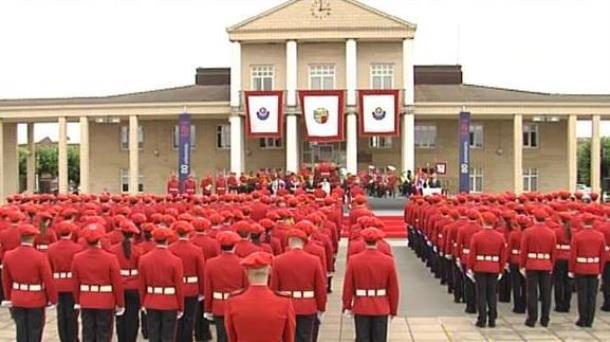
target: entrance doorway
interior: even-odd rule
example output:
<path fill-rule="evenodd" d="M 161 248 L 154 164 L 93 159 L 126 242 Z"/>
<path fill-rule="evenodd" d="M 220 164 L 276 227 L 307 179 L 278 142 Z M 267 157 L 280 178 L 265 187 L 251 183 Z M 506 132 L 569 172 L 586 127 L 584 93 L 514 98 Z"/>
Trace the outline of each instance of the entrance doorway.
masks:
<path fill-rule="evenodd" d="M 303 141 L 302 146 L 302 163 L 307 166 L 313 166 L 316 164 L 324 161 L 333 163 L 339 166 L 344 166 L 346 162 L 346 155 L 345 153 L 346 149 L 345 142 L 329 143 L 316 143 L 307 141 Z"/>

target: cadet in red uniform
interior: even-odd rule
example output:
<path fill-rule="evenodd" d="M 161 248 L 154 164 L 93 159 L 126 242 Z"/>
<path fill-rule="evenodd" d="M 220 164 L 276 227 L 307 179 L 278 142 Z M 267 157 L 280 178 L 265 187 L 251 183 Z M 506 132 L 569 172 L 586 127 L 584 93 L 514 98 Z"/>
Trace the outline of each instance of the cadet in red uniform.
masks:
<path fill-rule="evenodd" d="M 183 276 L 183 268 L 181 260 L 168 250 L 168 239 L 173 236 L 172 232 L 165 228 L 157 228 L 152 232 L 153 240 L 157 243 L 155 248 L 141 257 L 138 269 L 140 280 L 139 289 L 142 305 L 147 313 L 148 338 L 152 342 L 171 342 L 175 341 L 176 322 L 182 315 L 184 311 Z"/>
<path fill-rule="evenodd" d="M 215 184 L 216 189 L 215 189 L 217 194 L 220 195 L 224 195 L 227 191 L 227 186 L 225 178 L 223 175 L 221 175 L 217 177 L 216 182 L 216 186 Z"/>
<path fill-rule="evenodd" d="M 237 193 L 238 191 L 238 180 L 236 174 L 232 172 L 227 179 L 227 183 L 228 189 L 230 193 Z"/>
<path fill-rule="evenodd" d="M 572 239 L 571 214 L 563 212 L 559 214 L 562 222 L 562 226 L 554 228 L 557 242 L 555 251 L 556 259 L 552 276 L 553 278 L 553 287 L 555 303 L 555 311 L 560 312 L 569 312 L 572 295 L 572 281 L 569 277 L 568 262 L 570 258 L 571 240 Z"/>
<path fill-rule="evenodd" d="M 30 224 L 21 224 L 18 229 L 20 234 L 21 245 L 6 253 L 4 257 L 2 284 L 6 300 L 2 305 L 11 307 L 11 314 L 16 326 L 16 338 L 17 342 L 41 341 L 45 319 L 45 307 L 49 304 L 56 304 L 57 296 L 49 263 L 45 255 L 33 247 L 35 236 L 39 234 L 39 230 Z"/>
<path fill-rule="evenodd" d="M 117 317 L 124 314 L 124 291 L 118 262 L 115 256 L 101 248 L 101 240 L 105 234 L 105 228 L 97 223 L 87 224 L 83 229 L 83 234 L 88 248 L 74 256 L 71 270 L 74 282 L 75 300 L 75 308 L 81 310 L 82 333 L 82 341 L 110 341 L 113 334 L 113 318 L 116 312 Z"/>
<path fill-rule="evenodd" d="M 476 326 L 481 328 L 486 326 L 487 322 L 491 328 L 496 327 L 497 311 L 497 289 L 498 281 L 504 270 L 507 261 L 505 240 L 502 234 L 494 230 L 498 218 L 493 213 L 487 212 L 482 215 L 483 229 L 473 235 L 470 244 L 470 252 L 468 256 L 468 269 L 469 277 L 474 276 L 476 284 L 478 315 Z"/>
<path fill-rule="evenodd" d="M 202 195 L 207 196 L 211 195 L 212 193 L 213 181 L 212 176 L 208 174 L 208 175 L 202 178 L 200 185 L 202 191 Z"/>
<path fill-rule="evenodd" d="M 520 253 L 520 269 L 526 276 L 527 300 L 527 318 L 525 324 L 530 327 L 534 327 L 538 318 L 538 301 L 541 300 L 541 309 L 540 324 L 545 327 L 549 325 L 550 318 L 551 288 L 551 278 L 550 274 L 553 268 L 555 257 L 556 238 L 554 232 L 548 228 L 545 221 L 549 214 L 543 209 L 537 209 L 532 212 L 537 222 L 522 232 L 521 248 Z"/>
<path fill-rule="evenodd" d="M 480 213 L 475 209 L 471 209 L 467 211 L 468 221 L 465 225 L 459 227 L 457 234 L 456 254 L 458 257 L 458 265 L 462 270 L 464 285 L 464 299 L 466 303 L 465 313 L 476 313 L 476 294 L 474 280 L 464 276 L 467 271 L 466 268 L 467 261 L 470 253 L 470 242 L 473 235 L 482 229 L 479 222 Z"/>
<path fill-rule="evenodd" d="M 172 173 L 169 178 L 167 184 L 167 194 L 174 196 L 178 195 L 179 193 L 179 182 L 177 178 L 175 173 L 172 172 Z"/>
<path fill-rule="evenodd" d="M 138 289 L 139 289 L 138 264 L 142 251 L 139 247 L 133 245 L 132 237 L 140 233 L 137 227 L 130 221 L 124 220 L 119 227 L 123 235 L 123 241 L 111 247 L 110 252 L 114 254 L 119 262 L 120 272 L 124 289 L 125 307 L 125 313 L 117 318 L 116 323 L 118 342 L 134 342 L 136 341 L 139 324 L 140 301 Z"/>
<path fill-rule="evenodd" d="M 181 259 L 184 272 L 183 280 L 184 286 L 184 314 L 178 322 L 176 336 L 177 341 L 191 342 L 193 338 L 194 323 L 196 307 L 204 295 L 204 257 L 201 248 L 190 242 L 188 236 L 193 230 L 193 226 L 188 221 L 177 221 L 172 225 L 172 229 L 178 234 L 178 240 L 169 246 L 170 251 Z"/>
<path fill-rule="evenodd" d="M 383 232 L 373 227 L 362 230 L 361 235 L 367 243 L 367 250 L 351 257 L 348 262 L 344 280 L 343 295 L 343 312 L 350 317 L 353 311 L 356 328 L 356 341 L 362 341 L 378 342 L 387 341 L 387 331 L 388 315 L 394 318 L 397 314 L 399 295 L 399 287 L 394 260 L 376 249 L 377 241 L 383 237 Z"/>
<path fill-rule="evenodd" d="M 217 342 L 227 342 L 227 337 L 225 326 L 225 303 L 231 294 L 245 289 L 248 285 L 245 273 L 239 262 L 239 257 L 234 253 L 235 245 L 241 239 L 235 232 L 223 231 L 217 234 L 217 239 L 221 246 L 222 251 L 220 255 L 211 259 L 206 261 L 204 276 L 205 281 L 204 285 L 205 293 L 205 311 L 204 316 L 209 320 L 214 320 L 216 329 Z"/>
<path fill-rule="evenodd" d="M 65 342 L 76 342 L 78 339 L 78 313 L 74 308 L 75 303 L 74 296 L 74 285 L 72 277 L 71 268 L 74 256 L 82 250 L 82 246 L 76 243 L 72 239 L 72 235 L 77 229 L 75 225 L 69 222 L 65 221 L 58 224 L 56 228 L 59 237 L 58 241 L 50 245 L 47 253 L 54 279 L 56 289 L 58 293 L 57 314 L 57 324 L 60 341 Z"/>
<path fill-rule="evenodd" d="M 509 255 L 509 265 L 511 281 L 511 286 L 513 293 L 513 313 L 525 313 L 526 307 L 526 298 L 525 277 L 520 271 L 519 263 L 520 257 L 520 247 L 522 230 L 528 228 L 531 224 L 529 217 L 523 215 L 517 217 L 517 226 L 510 232 L 509 237 L 507 252 Z"/>
<path fill-rule="evenodd" d="M 195 195 L 196 193 L 196 185 L 197 185 L 195 181 L 191 175 L 189 175 L 187 179 L 184 182 L 184 193 L 188 195 Z"/>
<path fill-rule="evenodd" d="M 225 326 L 229 342 L 238 342 L 243 341 L 256 342 L 279 341 L 295 341 L 295 313 L 291 299 L 277 296 L 267 287 L 273 256 L 265 252 L 257 252 L 250 255 L 240 262 L 247 271 L 250 287 L 242 293 L 231 297 L 226 303 L 225 312 Z"/>
<path fill-rule="evenodd" d="M 595 218 L 592 214 L 585 214 L 582 220 L 583 224 L 582 230 L 576 233 L 572 241 L 571 256 L 570 255 L 569 269 L 572 277 L 576 277 L 576 285 L 578 296 L 578 309 L 579 317 L 576 325 L 580 327 L 591 327 L 594 319 L 599 282 L 606 260 L 606 247 L 604 235 L 599 231 L 592 229 Z"/>
<path fill-rule="evenodd" d="M 307 235 L 300 229 L 290 229 L 287 234 L 289 250 L 276 258 L 272 271 L 271 282 L 271 287 L 274 291 L 292 298 L 293 307 L 296 314 L 296 342 L 311 342 L 314 330 L 314 325 L 316 318 L 321 319 L 326 307 L 327 293 L 326 295 L 325 273 L 318 258 L 304 251 L 303 247 L 307 241 Z"/>

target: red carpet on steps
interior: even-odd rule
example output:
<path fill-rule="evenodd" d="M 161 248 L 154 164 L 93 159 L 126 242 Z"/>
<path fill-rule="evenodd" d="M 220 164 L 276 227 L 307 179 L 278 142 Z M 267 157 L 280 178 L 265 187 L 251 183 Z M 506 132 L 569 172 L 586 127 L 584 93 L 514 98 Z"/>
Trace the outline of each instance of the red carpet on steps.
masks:
<path fill-rule="evenodd" d="M 396 215 L 392 216 L 376 216 L 384 222 L 386 238 L 406 238 L 407 234 L 406 225 L 404 221 L 404 217 L 401 215 Z M 349 216 L 344 216 L 343 232 L 342 236 L 347 236 L 347 231 L 349 228 Z"/>

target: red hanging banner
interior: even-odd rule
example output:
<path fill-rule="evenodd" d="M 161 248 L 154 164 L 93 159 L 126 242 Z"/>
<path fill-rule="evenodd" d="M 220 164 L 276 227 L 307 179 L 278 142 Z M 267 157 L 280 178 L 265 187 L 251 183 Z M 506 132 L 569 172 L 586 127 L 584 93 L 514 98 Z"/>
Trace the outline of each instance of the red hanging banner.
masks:
<path fill-rule="evenodd" d="M 300 102 L 306 129 L 306 134 L 305 139 L 309 141 L 320 142 L 332 142 L 344 140 L 344 90 L 308 90 L 306 91 L 299 91 Z"/>
<path fill-rule="evenodd" d="M 399 107 L 399 90 L 359 90 L 359 135 L 367 137 L 374 136 L 397 136 L 400 134 Z"/>
<path fill-rule="evenodd" d="M 283 109 L 283 91 L 245 91 L 245 96 L 246 130 L 249 138 L 282 138 L 284 116 Z"/>

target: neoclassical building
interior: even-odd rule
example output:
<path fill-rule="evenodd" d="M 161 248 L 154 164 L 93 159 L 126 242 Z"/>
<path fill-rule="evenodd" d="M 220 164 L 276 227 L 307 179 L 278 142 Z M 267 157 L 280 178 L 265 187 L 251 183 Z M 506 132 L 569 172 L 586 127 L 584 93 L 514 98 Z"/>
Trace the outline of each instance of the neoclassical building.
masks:
<path fill-rule="evenodd" d="M 263 169 L 297 170 L 303 165 L 331 159 L 353 173 L 373 165 L 380 167 L 394 165 L 399 171 L 438 166 L 447 172 L 440 176 L 451 193 L 457 191 L 459 167 L 458 138 L 458 114 L 463 111 L 471 112 L 470 139 L 470 190 L 488 192 L 575 189 L 577 168 L 576 120 L 592 120 L 592 189 L 600 190 L 600 121 L 610 114 L 610 95 L 585 95 L 551 94 L 489 87 L 463 83 L 461 66 L 413 66 L 413 56 L 416 25 L 353 0 L 292 0 L 226 29 L 233 53 L 229 68 L 198 68 L 194 84 L 181 87 L 102 97 L 41 99 L 0 99 L 0 195 L 4 197 L 18 190 L 17 123 L 28 123 L 27 191 L 35 191 L 33 124 L 43 122 L 57 122 L 59 133 L 59 192 L 68 191 L 67 122 L 80 123 L 80 192 L 163 192 L 167 175 L 178 167 L 178 115 L 186 110 L 191 115 L 192 173 L 198 177 L 210 173 L 252 171 Z M 304 125 L 297 92 L 309 89 L 339 89 L 345 92 L 344 142 L 312 143 L 304 139 Z M 400 133 L 393 137 L 361 137 L 358 128 L 357 91 L 361 89 L 395 89 L 400 91 Z M 283 90 L 285 123 L 283 138 L 251 138 L 245 134 L 243 92 L 250 90 Z"/>

